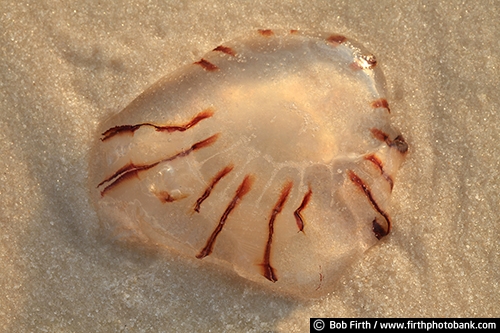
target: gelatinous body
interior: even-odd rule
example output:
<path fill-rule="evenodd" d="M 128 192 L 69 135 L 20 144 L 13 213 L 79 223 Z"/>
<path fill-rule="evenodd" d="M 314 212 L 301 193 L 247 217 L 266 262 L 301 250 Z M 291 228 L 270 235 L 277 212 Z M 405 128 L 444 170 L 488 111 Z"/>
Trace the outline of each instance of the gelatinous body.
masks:
<path fill-rule="evenodd" d="M 231 268 L 244 277 L 285 293 L 306 297 L 317 297 L 329 292 L 347 266 L 390 232 L 389 202 L 396 174 L 408 147 L 402 137 L 390 124 L 390 110 L 385 94 L 384 80 L 374 56 L 352 41 L 339 35 L 325 33 L 311 34 L 295 31 L 278 32 L 260 29 L 243 38 L 220 45 L 199 60 L 167 76 L 148 89 L 121 112 L 104 122 L 90 162 L 93 197 L 102 223 L 119 238 L 172 248 L 195 260 L 212 261 Z"/>

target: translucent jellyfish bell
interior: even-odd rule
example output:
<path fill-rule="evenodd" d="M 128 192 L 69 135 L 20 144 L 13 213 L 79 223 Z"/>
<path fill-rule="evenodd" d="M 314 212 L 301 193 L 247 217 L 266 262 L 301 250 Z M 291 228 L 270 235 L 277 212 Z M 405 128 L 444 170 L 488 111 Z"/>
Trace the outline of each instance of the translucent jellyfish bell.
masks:
<path fill-rule="evenodd" d="M 102 123 L 100 136 L 93 149 L 91 165 L 92 196 L 102 223 L 114 235 L 125 240 L 167 247 L 195 260 L 217 263 L 234 270 L 241 276 L 277 291 L 308 298 L 322 296 L 330 291 L 346 267 L 387 234 L 391 228 L 389 205 L 397 171 L 405 157 L 407 145 L 400 133 L 391 126 L 384 80 L 375 57 L 355 42 L 337 34 L 260 30 L 217 47 L 199 60 L 165 77 L 144 92 L 121 112 Z"/>

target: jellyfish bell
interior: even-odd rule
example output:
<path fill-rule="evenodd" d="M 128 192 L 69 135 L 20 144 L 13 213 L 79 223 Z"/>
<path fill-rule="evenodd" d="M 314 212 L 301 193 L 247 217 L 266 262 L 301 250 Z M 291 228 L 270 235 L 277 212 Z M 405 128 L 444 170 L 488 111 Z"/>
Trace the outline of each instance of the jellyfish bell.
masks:
<path fill-rule="evenodd" d="M 168 75 L 141 94 L 122 111 L 102 123 L 92 151 L 90 177 L 92 197 L 103 226 L 117 237 L 170 248 L 193 260 L 216 263 L 231 268 L 240 275 L 278 292 L 305 298 L 320 297 L 330 292 L 347 267 L 391 231 L 390 199 L 397 172 L 405 157 L 407 145 L 403 137 L 390 123 L 391 112 L 386 96 L 384 79 L 375 57 L 357 43 L 341 35 L 292 31 L 259 30 L 217 47 L 197 61 Z"/>

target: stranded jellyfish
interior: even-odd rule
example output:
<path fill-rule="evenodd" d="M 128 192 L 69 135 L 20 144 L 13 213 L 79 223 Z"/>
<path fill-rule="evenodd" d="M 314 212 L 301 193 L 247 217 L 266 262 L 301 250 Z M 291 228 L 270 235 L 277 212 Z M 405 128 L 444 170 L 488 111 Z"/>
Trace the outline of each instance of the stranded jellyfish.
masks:
<path fill-rule="evenodd" d="M 198 60 L 166 76 L 137 97 L 124 110 L 103 122 L 91 156 L 91 192 L 102 224 L 114 237 L 131 242 L 169 248 L 195 260 L 219 264 L 235 271 L 243 277 L 283 293 L 304 297 L 318 297 L 330 292 L 344 270 L 391 231 L 390 200 L 397 171 L 406 156 L 407 145 L 401 134 L 390 125 L 391 112 L 386 97 L 384 78 L 375 57 L 354 41 L 338 34 L 259 30 L 249 33 L 246 37 L 222 44 Z"/>

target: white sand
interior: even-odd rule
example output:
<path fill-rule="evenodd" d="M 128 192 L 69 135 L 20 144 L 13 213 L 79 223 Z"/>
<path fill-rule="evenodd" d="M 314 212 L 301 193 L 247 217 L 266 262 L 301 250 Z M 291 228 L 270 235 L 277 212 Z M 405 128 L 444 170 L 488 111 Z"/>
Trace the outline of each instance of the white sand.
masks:
<path fill-rule="evenodd" d="M 160 1 L 121 1 L 109 6 L 106 1 L 25 1 L 0 2 L 0 178 L 1 209 L 0 230 L 0 331 L 111 332 L 115 331 L 256 332 L 268 331 L 285 332 L 308 331 L 309 316 L 500 316 L 500 174 L 500 109 L 499 76 L 500 5 L 499 1 L 424 6 L 413 1 L 328 1 L 242 1 Z M 120 248 L 101 236 L 96 215 L 87 197 L 88 151 L 98 122 L 126 106 L 137 94 L 168 72 L 195 60 L 218 44 L 256 28 L 291 28 L 338 32 L 358 40 L 377 55 L 387 80 L 395 126 L 401 130 L 411 147 L 394 189 L 392 234 L 380 245 L 369 251 L 363 261 L 348 271 L 333 294 L 325 299 L 304 303 L 276 296 L 236 276 L 169 253 L 152 253 Z"/>

